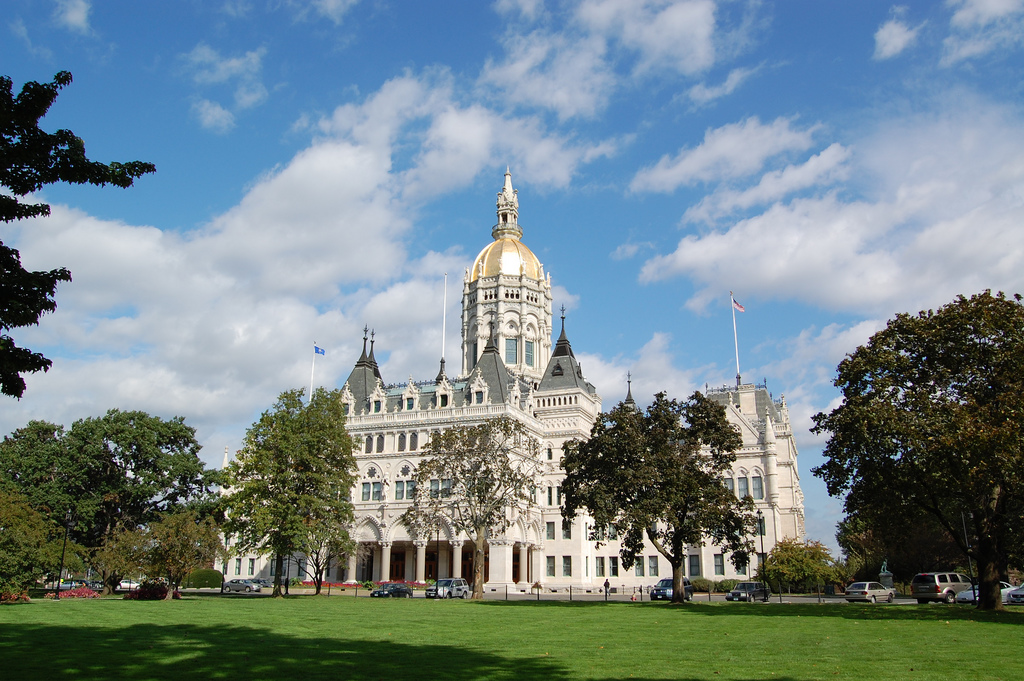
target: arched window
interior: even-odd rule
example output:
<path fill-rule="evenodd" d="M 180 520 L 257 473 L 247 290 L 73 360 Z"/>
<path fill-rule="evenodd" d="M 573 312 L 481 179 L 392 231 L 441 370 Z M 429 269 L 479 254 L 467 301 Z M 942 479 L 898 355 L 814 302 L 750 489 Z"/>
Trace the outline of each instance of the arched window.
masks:
<path fill-rule="evenodd" d="M 373 445 L 372 436 L 367 436 L 365 443 L 365 453 L 372 453 Z"/>
<path fill-rule="evenodd" d="M 413 451 L 417 450 L 418 446 L 418 433 L 412 432 L 409 436 L 409 450 Z"/>
<path fill-rule="evenodd" d="M 406 435 L 402 432 L 398 437 L 398 451 L 405 451 L 406 443 Z"/>
<path fill-rule="evenodd" d="M 383 452 L 384 448 L 384 435 L 380 433 L 377 437 L 376 446 L 376 452 Z"/>

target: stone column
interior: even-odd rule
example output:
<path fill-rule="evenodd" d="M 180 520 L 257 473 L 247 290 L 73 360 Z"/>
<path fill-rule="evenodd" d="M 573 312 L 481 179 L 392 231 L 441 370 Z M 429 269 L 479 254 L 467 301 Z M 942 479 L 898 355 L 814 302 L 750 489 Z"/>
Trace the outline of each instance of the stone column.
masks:
<path fill-rule="evenodd" d="M 458 578 L 462 577 L 461 571 L 462 555 L 462 540 L 456 540 L 451 543 L 452 557 L 452 578 Z"/>
<path fill-rule="evenodd" d="M 529 567 L 529 546 L 525 543 L 520 543 L 519 548 L 519 563 L 520 569 L 519 584 L 528 586 L 532 583 L 529 580 L 530 572 Z"/>
<path fill-rule="evenodd" d="M 379 577 L 378 581 L 388 581 L 390 576 L 391 542 L 381 541 L 380 546 L 381 559 L 379 562 Z"/>
<path fill-rule="evenodd" d="M 425 562 L 427 543 L 426 541 L 415 541 L 415 581 L 420 583 L 425 582 Z"/>
<path fill-rule="evenodd" d="M 533 545 L 533 583 L 545 583 L 546 579 L 546 574 L 544 562 L 545 558 L 544 549 L 544 543 Z"/>
<path fill-rule="evenodd" d="M 347 557 L 347 582 L 355 582 L 356 580 L 357 561 L 355 551 Z"/>
<path fill-rule="evenodd" d="M 373 547 L 373 560 L 372 569 L 366 578 L 371 581 L 376 581 L 379 576 L 381 563 L 383 552 L 380 544 Z"/>
<path fill-rule="evenodd" d="M 507 539 L 493 539 L 488 541 L 489 559 L 489 577 L 488 584 L 512 584 L 512 541 Z"/>

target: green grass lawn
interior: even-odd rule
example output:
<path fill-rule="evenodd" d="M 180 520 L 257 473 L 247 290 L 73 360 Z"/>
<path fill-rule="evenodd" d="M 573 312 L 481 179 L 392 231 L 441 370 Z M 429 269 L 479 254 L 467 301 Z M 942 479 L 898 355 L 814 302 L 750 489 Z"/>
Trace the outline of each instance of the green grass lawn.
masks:
<path fill-rule="evenodd" d="M 373 680 L 426 679 L 774 679 L 1024 679 L 1024 612 L 980 613 L 968 608 L 943 606 L 797 605 L 698 602 L 680 606 L 658 603 L 542 602 L 383 600 L 343 597 L 240 598 L 209 596 L 170 602 L 130 602 L 117 599 L 42 601 L 0 607 L 0 679 L 231 679 L 236 681 L 337 679 Z"/>

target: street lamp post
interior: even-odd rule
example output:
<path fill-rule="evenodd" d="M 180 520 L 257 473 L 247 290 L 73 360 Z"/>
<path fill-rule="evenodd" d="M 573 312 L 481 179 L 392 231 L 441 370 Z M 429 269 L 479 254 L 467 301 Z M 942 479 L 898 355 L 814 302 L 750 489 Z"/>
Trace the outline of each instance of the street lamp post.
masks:
<path fill-rule="evenodd" d="M 59 600 L 60 596 L 60 588 L 62 580 L 62 576 L 66 551 L 66 546 L 72 518 L 72 512 L 70 506 L 66 511 L 64 527 L 65 531 L 64 535 L 60 565 L 57 578 L 55 598 Z"/>
<path fill-rule="evenodd" d="M 764 589 L 764 602 L 768 602 L 768 592 L 764 578 L 763 567 L 763 563 L 765 554 L 764 549 L 764 537 L 765 533 L 764 516 L 760 508 L 756 512 L 758 523 L 758 531 L 760 538 L 760 544 L 761 550 L 758 561 L 758 569 L 761 576 L 762 585 Z"/>

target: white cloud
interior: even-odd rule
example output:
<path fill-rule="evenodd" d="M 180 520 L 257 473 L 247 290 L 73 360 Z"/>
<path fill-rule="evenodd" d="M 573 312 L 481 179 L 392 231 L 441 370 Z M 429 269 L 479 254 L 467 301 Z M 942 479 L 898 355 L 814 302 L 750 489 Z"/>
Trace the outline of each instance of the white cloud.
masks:
<path fill-rule="evenodd" d="M 897 311 L 914 311 L 947 302 L 958 294 L 971 294 L 986 288 L 1014 291 L 1024 290 L 1024 237 L 1019 228 L 1024 219 L 1024 122 L 1018 115 L 978 102 L 966 101 L 942 115 L 918 117 L 881 126 L 876 134 L 859 142 L 849 164 L 860 185 L 872 187 L 872 194 L 851 200 L 835 193 L 774 204 L 760 214 L 740 221 L 726 230 L 684 237 L 674 252 L 647 260 L 640 276 L 644 282 L 686 275 L 700 287 L 686 305 L 699 310 L 718 294 L 724 280 L 737 290 L 756 290 L 764 298 L 798 300 L 826 309 L 889 315 Z"/>
<path fill-rule="evenodd" d="M 943 64 L 948 65 L 987 54 L 1000 49 L 1008 50 L 1024 44 L 1024 0 L 947 0 L 947 5 L 956 8 L 950 22 L 951 33 L 944 42 Z"/>
<path fill-rule="evenodd" d="M 901 18 L 906 11 L 906 7 L 894 7 L 892 11 L 894 15 L 890 20 L 880 26 L 874 35 L 875 41 L 875 49 L 873 58 L 877 60 L 884 60 L 897 56 L 914 43 L 923 24 L 913 28 L 909 27 Z"/>
<path fill-rule="evenodd" d="M 235 124 L 234 115 L 219 104 L 208 100 L 203 99 L 194 103 L 192 109 L 194 114 L 197 118 L 203 128 L 220 133 L 225 133 L 231 130 Z"/>
<path fill-rule="evenodd" d="M 19 18 L 9 24 L 10 31 L 18 38 L 22 40 L 29 53 L 42 59 L 47 60 L 53 59 L 53 52 L 47 47 L 34 44 L 30 37 L 26 26 L 23 20 Z"/>
<path fill-rule="evenodd" d="M 234 101 L 236 110 L 243 110 L 260 104 L 267 99 L 268 93 L 261 79 L 262 61 L 266 53 L 266 48 L 260 48 L 235 57 L 225 57 L 206 44 L 199 44 L 190 52 L 182 56 L 198 85 L 213 86 L 234 83 Z M 222 112 L 212 111 L 213 121 L 218 122 L 225 120 L 227 111 L 221 105 L 216 105 Z M 232 126 L 203 126 L 223 132 Z"/>
<path fill-rule="evenodd" d="M 311 0 L 311 6 L 315 12 L 329 19 L 337 25 L 341 24 L 344 17 L 352 7 L 356 5 L 359 0 Z"/>
<path fill-rule="evenodd" d="M 739 210 L 743 210 L 777 200 L 804 188 L 827 186 L 848 177 L 846 162 L 850 156 L 850 151 L 838 143 L 834 143 L 800 165 L 789 165 L 781 169 L 765 173 L 756 185 L 743 190 L 720 187 L 687 210 L 683 217 L 684 222 L 710 222 Z"/>
<path fill-rule="evenodd" d="M 711 0 L 583 0 L 576 10 L 578 20 L 590 30 L 618 41 L 622 46 L 639 54 L 639 61 L 636 71 L 643 73 L 665 67 L 687 75 L 699 74 L 715 63 L 716 4 Z"/>
<path fill-rule="evenodd" d="M 34 417 L 66 423 L 113 407 L 140 408 L 162 416 L 185 415 L 209 447 L 206 460 L 219 465 L 223 445 L 237 446 L 243 427 L 283 389 L 307 385 L 311 344 L 315 340 L 329 352 L 316 363 L 318 385 L 342 385 L 358 353 L 363 323 L 377 330 L 377 351 L 388 381 L 402 381 L 439 361 L 443 272 L 449 272 L 449 373 L 458 373 L 457 325 L 461 274 L 471 260 L 460 247 L 410 260 L 405 248 L 420 205 L 444 192 L 463 187 L 498 157 L 516 149 L 534 184 L 562 186 L 589 151 L 547 134 L 536 120 L 505 117 L 478 106 L 457 105 L 445 78 L 435 74 L 419 79 L 408 76 L 392 80 L 361 102 L 343 106 L 316 125 L 320 136 L 285 165 L 256 180 L 239 203 L 194 231 L 182 234 L 153 227 L 101 220 L 55 203 L 50 218 L 17 222 L 9 242 L 21 249 L 26 266 L 42 270 L 66 265 L 75 279 L 58 290 L 58 310 L 40 325 L 19 332 L 19 341 L 48 353 L 55 363 L 49 374 L 29 376 L 27 397 L 0 414 L 0 426 L 13 430 Z M 230 120 L 231 113 L 210 102 L 197 104 L 197 115 Z M 558 301 L 572 307 L 577 296 L 557 286 Z M 424 343 L 407 343 L 409 337 L 424 338 Z M 394 165 L 401 154 L 406 165 Z"/>
<path fill-rule="evenodd" d="M 498 88 L 511 102 L 553 109 L 562 120 L 575 116 L 592 116 L 605 107 L 616 78 L 604 58 L 606 47 L 604 38 L 592 36 L 573 41 L 565 36 L 538 31 L 527 35 L 514 35 L 504 41 L 508 55 L 505 61 L 498 63 L 488 60 L 481 76 L 481 82 Z"/>
<path fill-rule="evenodd" d="M 757 73 L 760 67 L 753 68 L 741 68 L 733 69 L 721 85 L 709 87 L 702 82 L 690 88 L 687 94 L 695 104 L 702 105 L 732 93 L 751 76 Z"/>
<path fill-rule="evenodd" d="M 89 15 L 91 8 L 89 0 L 57 0 L 54 15 L 57 23 L 71 30 L 84 34 L 90 33 Z"/>
<path fill-rule="evenodd" d="M 518 14 L 524 18 L 532 21 L 538 18 L 544 12 L 544 0 L 497 0 L 494 4 L 496 11 L 502 14 Z"/>
<path fill-rule="evenodd" d="M 765 126 L 757 117 L 751 117 L 741 122 L 707 130 L 701 145 L 690 149 L 684 148 L 673 158 L 664 155 L 654 166 L 642 169 L 635 174 L 630 186 L 632 191 L 670 192 L 682 185 L 741 177 L 759 171 L 768 159 L 788 151 L 801 151 L 810 147 L 816 127 L 800 130 L 791 127 L 792 119 L 780 118 Z"/>

